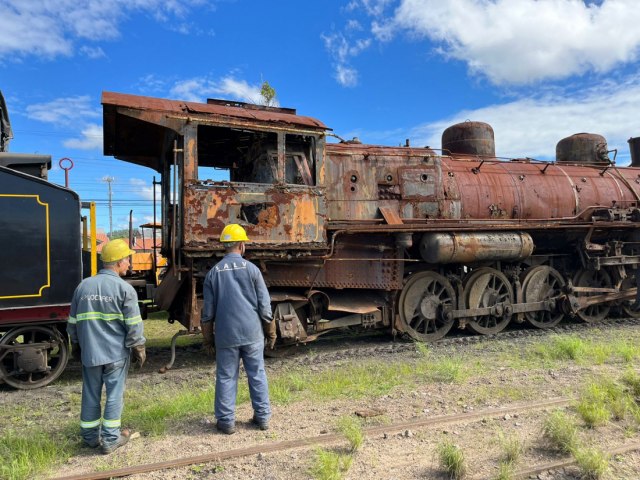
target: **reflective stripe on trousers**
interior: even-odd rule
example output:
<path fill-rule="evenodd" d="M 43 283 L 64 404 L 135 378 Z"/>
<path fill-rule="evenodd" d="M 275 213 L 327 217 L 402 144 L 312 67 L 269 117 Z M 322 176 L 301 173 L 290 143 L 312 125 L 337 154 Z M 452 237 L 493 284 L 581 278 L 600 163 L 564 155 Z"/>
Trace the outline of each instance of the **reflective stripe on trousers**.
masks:
<path fill-rule="evenodd" d="M 123 359 L 109 364 L 92 367 L 82 366 L 83 380 L 81 414 L 81 434 L 85 442 L 90 445 L 95 444 L 102 438 L 103 445 L 113 444 L 120 436 L 121 415 L 123 407 L 123 398 L 128 369 L 130 361 L 128 356 Z M 103 384 L 106 390 L 106 400 L 103 415 L 101 415 L 101 401 Z"/>

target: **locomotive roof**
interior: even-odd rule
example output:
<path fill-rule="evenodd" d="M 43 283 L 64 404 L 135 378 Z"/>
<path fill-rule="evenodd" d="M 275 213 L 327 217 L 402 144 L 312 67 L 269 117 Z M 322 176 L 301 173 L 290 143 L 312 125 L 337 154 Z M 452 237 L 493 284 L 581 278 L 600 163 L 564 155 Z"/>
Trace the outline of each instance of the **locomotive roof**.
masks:
<path fill-rule="evenodd" d="M 270 123 L 282 123 L 294 126 L 324 130 L 329 128 L 320 121 L 310 117 L 297 115 L 295 109 L 263 106 L 230 100 L 208 99 L 207 103 L 191 102 L 133 95 L 104 91 L 102 95 L 102 103 L 105 108 L 109 106 L 146 110 L 154 110 L 177 114 L 200 114 L 239 118 Z"/>
<path fill-rule="evenodd" d="M 186 123 L 192 121 L 218 124 L 222 126 L 251 128 L 251 126 L 266 128 L 274 127 L 295 130 L 297 129 L 322 133 L 330 129 L 319 120 L 309 117 L 297 115 L 294 109 L 262 106 L 227 100 L 208 99 L 207 103 L 180 101 L 104 91 L 102 95 L 104 135 L 104 154 L 159 170 L 158 158 L 162 135 L 159 130 L 166 128 L 171 128 L 177 131 Z"/>

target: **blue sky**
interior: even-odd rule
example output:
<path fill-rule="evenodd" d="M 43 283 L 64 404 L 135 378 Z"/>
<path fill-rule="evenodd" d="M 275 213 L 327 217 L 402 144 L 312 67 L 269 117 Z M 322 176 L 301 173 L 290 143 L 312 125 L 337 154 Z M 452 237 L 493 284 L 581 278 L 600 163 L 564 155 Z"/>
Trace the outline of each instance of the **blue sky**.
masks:
<path fill-rule="evenodd" d="M 441 132 L 451 124 L 468 119 L 489 122 L 495 130 L 497 156 L 553 159 L 558 140 L 577 132 L 599 133 L 607 138 L 610 149 L 618 148 L 618 165 L 629 163 L 627 138 L 640 135 L 640 78 L 638 74 L 640 39 L 640 9 L 634 0 L 304 0 L 253 1 L 247 0 L 0 0 L 0 87 L 6 99 L 14 133 L 10 146 L 12 152 L 51 154 L 55 165 L 61 157 L 71 157 L 76 165 L 70 172 L 71 186 L 86 200 L 99 201 L 99 225 L 108 231 L 107 186 L 102 177 L 113 176 L 113 229 L 126 227 L 129 209 L 133 209 L 136 224 L 151 220 L 152 170 L 131 166 L 102 155 L 102 112 L 99 98 L 103 90 L 185 100 L 205 101 L 207 97 L 257 101 L 260 83 L 265 79 L 276 89 L 279 105 L 298 109 L 298 113 L 320 119 L 343 138 L 359 137 L 365 143 L 400 145 L 409 137 L 412 145 L 439 147 Z M 55 166 L 49 180 L 64 184 L 64 172 Z"/>

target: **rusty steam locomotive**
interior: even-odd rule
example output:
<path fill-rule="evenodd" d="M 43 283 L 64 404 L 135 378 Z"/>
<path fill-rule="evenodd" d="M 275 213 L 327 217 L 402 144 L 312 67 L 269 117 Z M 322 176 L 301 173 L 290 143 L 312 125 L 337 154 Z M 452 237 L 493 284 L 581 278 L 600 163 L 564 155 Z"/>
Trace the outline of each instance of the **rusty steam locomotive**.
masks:
<path fill-rule="evenodd" d="M 610 315 L 639 316 L 631 307 L 635 293 L 635 272 L 640 261 L 640 167 L 618 168 L 610 158 L 604 137 L 581 133 L 560 141 L 554 163 L 528 159 L 498 159 L 494 153 L 493 132 L 485 123 L 469 122 L 452 126 L 443 133 L 442 149 L 366 145 L 356 141 L 326 142 L 331 130 L 318 120 L 297 115 L 295 110 L 216 100 L 203 104 L 104 92 L 102 98 L 104 117 L 104 154 L 159 171 L 162 181 L 163 252 L 170 260 L 168 272 L 157 292 L 156 302 L 191 332 L 199 331 L 203 277 L 223 253 L 217 238 L 227 222 L 243 224 L 251 240 L 246 255 L 260 267 L 269 286 L 280 346 L 311 341 L 326 332 L 343 327 L 367 329 L 382 328 L 423 341 L 436 341 L 457 325 L 480 334 L 497 334 L 513 320 L 548 329 L 568 316 L 595 323 Z M 213 169 L 226 171 L 226 180 L 214 181 Z"/>

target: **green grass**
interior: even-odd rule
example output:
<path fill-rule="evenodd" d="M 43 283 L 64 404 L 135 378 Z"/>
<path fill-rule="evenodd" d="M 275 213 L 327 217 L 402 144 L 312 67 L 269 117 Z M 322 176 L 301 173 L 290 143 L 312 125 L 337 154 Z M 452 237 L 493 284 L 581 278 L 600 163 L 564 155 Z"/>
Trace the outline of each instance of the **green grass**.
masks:
<path fill-rule="evenodd" d="M 445 441 L 438 444 L 437 449 L 440 467 L 442 468 L 451 479 L 457 480 L 461 479 L 465 476 L 467 468 L 465 462 L 464 455 L 461 449 L 456 445 L 449 441 Z"/>
<path fill-rule="evenodd" d="M 352 462 L 352 456 L 347 454 L 341 454 L 320 448 L 315 451 L 312 465 L 309 472 L 315 480 L 341 480 L 349 469 Z"/>
<path fill-rule="evenodd" d="M 578 446 L 578 428 L 573 418 L 561 410 L 555 410 L 545 419 L 543 427 L 543 435 L 548 440 L 552 447 L 557 449 L 563 453 L 570 453 Z"/>
<path fill-rule="evenodd" d="M 582 360 L 588 349 L 587 343 L 581 339 L 575 336 L 554 336 L 548 341 L 534 345 L 534 351 L 543 358 L 554 360 L 573 360 L 575 361 Z"/>
<path fill-rule="evenodd" d="M 477 403 L 490 402 L 505 402 L 529 400 L 529 399 L 533 398 L 536 392 L 535 388 L 509 384 L 509 385 L 477 385 L 473 394 Z"/>
<path fill-rule="evenodd" d="M 637 399 L 640 399 L 640 376 L 634 370 L 628 369 L 623 375 L 621 379 L 622 383 L 626 385 L 629 389 L 631 395 Z"/>
<path fill-rule="evenodd" d="M 469 367 L 459 359 L 452 359 L 447 358 L 431 363 L 427 370 L 426 375 L 429 380 L 439 383 L 459 383 L 468 378 L 470 374 Z"/>
<path fill-rule="evenodd" d="M 494 480 L 513 480 L 515 473 L 515 467 L 514 463 L 502 461 L 499 465 L 497 474 Z"/>
<path fill-rule="evenodd" d="M 640 347 L 635 342 L 631 342 L 625 340 L 616 342 L 612 345 L 612 349 L 613 353 L 620 357 L 625 363 L 630 363 L 637 358 L 640 353 Z"/>
<path fill-rule="evenodd" d="M 416 350 L 421 357 L 429 357 L 429 356 L 431 352 L 429 348 L 428 344 L 427 344 L 420 342 L 415 342 Z"/>
<path fill-rule="evenodd" d="M 167 321 L 168 316 L 166 312 L 154 312 L 150 314 L 148 319 L 144 321 L 144 333 L 146 340 L 146 348 L 169 348 L 174 334 L 186 328 L 177 322 L 172 324 Z M 178 337 L 176 346 L 184 346 L 202 343 L 202 336 L 198 334 Z"/>
<path fill-rule="evenodd" d="M 45 471 L 60 461 L 64 461 L 74 453 L 74 448 L 69 441 L 61 436 L 54 437 L 44 432 L 40 432 L 35 431 L 24 431 L 19 434 L 12 432 L 5 432 L 0 439 L 0 478 L 10 480 L 19 480 L 33 477 L 38 473 Z"/>
<path fill-rule="evenodd" d="M 591 381 L 583 388 L 580 397 L 576 406 L 576 410 L 588 427 L 592 428 L 606 424 L 612 419 L 617 420 L 622 420 L 626 418 L 629 413 L 635 414 L 638 408 L 633 398 L 627 390 L 621 384 L 605 378 Z"/>
<path fill-rule="evenodd" d="M 193 384 L 186 389 L 176 390 L 167 390 L 165 386 L 149 387 L 134 391 L 128 390 L 125 397 L 125 408 L 122 422 L 135 430 L 143 432 L 148 435 L 163 435 L 171 423 L 195 415 L 212 414 L 214 390 L 209 379 L 201 385 Z"/>
<path fill-rule="evenodd" d="M 522 456 L 525 450 L 525 443 L 518 436 L 512 435 L 505 435 L 502 431 L 498 431 L 498 438 L 503 454 L 502 463 L 514 464 L 518 462 Z"/>
<path fill-rule="evenodd" d="M 590 340 L 584 340 L 574 335 L 565 336 L 557 335 L 546 341 L 534 344 L 528 351 L 528 356 L 542 360 L 548 364 L 559 361 L 574 361 L 580 364 L 588 363 L 598 365 L 620 361 L 627 363 L 631 363 L 640 356 L 640 345 L 636 339 L 622 338 L 608 338 L 606 332 L 599 333 L 595 330 Z"/>
<path fill-rule="evenodd" d="M 313 381 L 308 380 L 305 392 L 310 398 L 328 400 L 342 398 L 365 398 L 373 396 L 380 396 L 388 393 L 395 387 L 406 384 L 409 379 L 413 377 L 413 369 L 409 364 L 393 363 L 384 363 L 373 361 L 361 364 L 348 365 L 318 373 L 312 375 Z"/>
<path fill-rule="evenodd" d="M 576 410 L 585 423 L 590 428 L 594 428 L 606 424 L 610 418 L 610 411 L 606 405 L 600 402 L 580 401 L 576 406 Z"/>
<path fill-rule="evenodd" d="M 585 448 L 577 448 L 573 454 L 577 464 L 580 468 L 582 473 L 582 478 L 586 479 L 595 480 L 603 478 L 609 467 L 609 456 L 597 449 Z"/>
<path fill-rule="evenodd" d="M 281 405 L 287 405 L 298 399 L 300 396 L 300 392 L 304 391 L 307 383 L 303 374 L 299 372 L 293 372 L 277 376 L 273 379 L 269 378 L 269 384 L 270 400 L 274 403 Z"/>
<path fill-rule="evenodd" d="M 350 451 L 353 453 L 359 449 L 365 440 L 365 436 L 363 431 L 361 422 L 356 418 L 352 416 L 346 416 L 339 419 L 338 424 L 338 430 L 343 434 L 350 444 Z"/>

